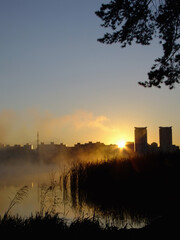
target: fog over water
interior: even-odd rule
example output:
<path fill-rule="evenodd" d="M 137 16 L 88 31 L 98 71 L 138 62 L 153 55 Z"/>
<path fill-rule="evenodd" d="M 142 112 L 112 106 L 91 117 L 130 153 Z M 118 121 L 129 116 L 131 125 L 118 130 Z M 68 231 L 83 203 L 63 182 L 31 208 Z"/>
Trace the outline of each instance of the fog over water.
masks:
<path fill-rule="evenodd" d="M 0 216 L 3 216 L 7 210 L 11 201 L 19 189 L 24 186 L 28 186 L 28 193 L 21 203 L 14 206 L 10 212 L 11 215 L 15 215 L 17 214 L 23 217 L 27 217 L 31 215 L 41 211 L 41 200 L 42 196 L 47 189 L 52 185 L 52 181 L 56 185 L 54 194 L 58 196 L 59 201 L 56 207 L 56 211 L 61 215 L 59 216 L 65 217 L 68 219 L 73 219 L 80 216 L 82 212 L 82 209 L 73 209 L 71 202 L 69 181 L 67 187 L 66 192 L 63 192 L 63 179 L 62 181 L 63 174 L 67 174 L 70 169 L 75 163 L 79 162 L 79 159 L 84 159 L 85 155 L 83 153 L 79 154 L 79 158 L 77 160 L 77 155 L 73 159 L 73 154 L 67 154 L 68 150 L 54 157 L 50 155 L 49 159 L 49 154 L 45 154 L 46 158 L 43 159 L 43 154 L 37 158 L 37 150 L 32 150 L 35 151 L 35 157 L 33 158 L 29 155 L 25 157 L 23 153 L 23 158 L 18 158 L 16 154 L 14 157 L 7 159 L 7 155 L 3 160 L 1 157 L 0 166 Z M 50 203 L 52 195 L 48 193 L 46 201 L 46 206 L 45 210 L 49 210 L 48 207 L 51 203 Z M 85 206 L 83 208 L 83 214 L 89 215 L 93 216 L 93 212 Z M 95 153 L 93 157 L 96 157 Z"/>
<path fill-rule="evenodd" d="M 64 145 L 57 145 L 53 143 L 49 144 L 40 144 L 38 149 L 33 150 L 26 146 L 22 147 L 18 146 L 1 148 L 0 169 L 0 216 L 3 216 L 6 212 L 11 202 L 18 190 L 24 186 L 28 186 L 28 192 L 26 197 L 24 197 L 20 204 L 16 204 L 8 214 L 15 215 L 19 215 L 23 217 L 27 217 L 41 212 L 43 216 L 46 211 L 59 214 L 59 216 L 70 220 L 81 217 L 95 217 L 101 220 L 102 224 L 111 223 L 118 226 L 140 227 L 147 223 L 145 218 L 140 219 L 139 216 L 131 217 L 129 212 L 126 210 L 121 211 L 121 216 L 111 209 L 103 212 L 96 202 L 83 201 L 78 191 L 79 187 L 76 186 L 76 181 L 73 177 L 73 169 L 75 170 L 74 174 L 82 174 L 83 180 L 84 178 L 83 171 L 81 171 L 84 167 L 91 166 L 91 164 L 95 166 L 95 172 L 101 164 L 111 162 L 110 160 L 116 159 L 123 160 L 119 157 L 128 157 L 132 148 L 127 148 L 124 152 L 115 145 L 106 145 L 102 143 L 94 143 L 90 142 L 86 144 L 78 144 L 74 147 L 67 147 Z M 111 199 L 111 196 L 108 197 L 109 186 L 108 182 L 102 182 L 104 176 L 109 182 L 107 175 L 102 172 L 103 175 L 96 174 L 95 186 L 100 181 L 106 189 L 106 194 L 103 199 L 103 203 L 107 199 Z M 115 196 L 113 198 L 120 193 L 119 184 L 115 189 Z M 57 202 L 54 207 L 53 201 Z M 112 171 L 116 173 L 117 168 Z M 77 171 L 79 166 L 80 172 Z"/>
<path fill-rule="evenodd" d="M 86 206 L 76 206 L 76 208 L 73 208 L 70 195 L 70 188 L 67 188 L 64 193 L 61 178 L 63 174 L 68 172 L 71 165 L 63 163 L 59 164 L 35 164 L 31 163 L 26 164 L 18 163 L 16 164 L 0 164 L 0 216 L 4 215 L 8 208 L 11 200 L 12 200 L 19 189 L 24 186 L 28 186 L 28 193 L 21 203 L 14 206 L 10 212 L 10 215 L 18 215 L 26 218 L 37 213 L 41 211 L 41 199 L 44 193 L 52 183 L 53 180 L 57 185 L 54 192 L 47 195 L 46 201 L 46 205 L 45 209 L 49 211 L 53 194 L 57 195 L 59 199 L 59 203 L 57 205 L 55 209 L 59 216 L 66 219 L 68 221 L 81 217 L 92 217 L 94 214 L 94 209 Z"/>
<path fill-rule="evenodd" d="M 19 189 L 24 186 L 28 186 L 28 193 L 21 203 L 14 206 L 10 212 L 11 215 L 17 215 L 24 217 L 28 217 L 35 214 L 41 210 L 41 200 L 43 189 L 51 185 L 53 180 L 57 185 L 55 192 L 58 196 L 59 200 L 59 204 L 57 205 L 56 210 L 61 217 L 65 218 L 70 221 L 76 218 L 83 217 L 90 217 L 95 216 L 99 219 L 100 216 L 97 211 L 95 215 L 95 209 L 89 207 L 85 205 L 81 206 L 77 205 L 75 209 L 72 205 L 70 194 L 70 188 L 66 189 L 67 191 L 63 193 L 63 188 L 61 180 L 61 176 L 65 173 L 67 173 L 71 166 L 71 164 L 67 164 L 63 163 L 59 164 L 27 163 L 18 162 L 14 164 L 0 164 L 0 216 L 3 216 L 7 210 L 11 201 Z M 113 219 L 113 224 L 125 226 L 126 222 L 125 220 L 125 224 L 121 218 L 121 221 Z M 129 221 L 134 227 L 143 226 L 144 222 L 140 223 L 133 222 L 129 218 Z M 100 223 L 105 224 L 106 221 L 111 222 L 110 218 L 105 217 L 105 220 L 103 217 Z M 47 207 L 46 208 L 48 211 L 49 202 L 51 195 L 51 193 L 46 200 Z M 126 216 L 126 220 L 130 217 Z"/>
<path fill-rule="evenodd" d="M 17 162 L 13 164 L 0 164 L 0 197 L 1 195 L 0 202 L 0 215 L 4 214 L 8 207 L 10 202 L 18 190 L 23 186 L 28 186 L 28 195 L 21 204 L 16 205 L 12 210 L 12 214 L 29 215 L 38 211 L 39 205 L 39 192 L 38 188 L 43 184 L 50 184 L 50 177 L 49 175 L 51 171 L 55 171 L 57 178 L 60 173 L 60 167 L 54 164 L 49 165 Z"/>
<path fill-rule="evenodd" d="M 37 182 L 38 180 L 40 181 L 47 180 L 47 176 L 51 170 L 55 169 L 55 168 L 60 170 L 57 165 L 41 165 L 33 164 L 27 163 L 29 164 L 22 164 L 18 163 L 13 165 L 12 164 L 4 165 L 0 164 L 0 186 L 5 186 L 3 185 L 9 186 L 14 185 L 12 186 L 17 186 L 25 184 L 30 184 L 33 182 Z"/>

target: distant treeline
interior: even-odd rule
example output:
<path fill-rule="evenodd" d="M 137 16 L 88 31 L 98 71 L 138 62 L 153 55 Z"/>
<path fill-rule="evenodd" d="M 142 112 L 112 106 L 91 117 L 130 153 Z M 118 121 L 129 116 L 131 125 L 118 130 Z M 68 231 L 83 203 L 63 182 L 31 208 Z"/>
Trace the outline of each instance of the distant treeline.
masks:
<path fill-rule="evenodd" d="M 125 150 L 123 151 L 119 149 L 117 145 L 106 145 L 100 142 L 94 143 L 90 142 L 85 144 L 77 144 L 73 147 L 69 147 L 63 144 L 56 144 L 52 143 L 48 144 L 40 143 L 36 149 L 33 149 L 31 145 L 28 144 L 23 146 L 18 145 L 12 146 L 6 146 L 0 145 L 0 163 L 13 163 L 18 161 L 21 162 L 28 162 L 39 163 L 39 162 L 47 164 L 65 162 L 69 163 L 83 161 L 100 161 L 122 156 L 127 156 L 131 150 Z"/>
<path fill-rule="evenodd" d="M 94 143 L 90 142 L 83 144 L 78 143 L 72 147 L 67 146 L 63 144 L 57 144 L 53 143 L 47 144 L 42 143 L 38 145 L 36 149 L 33 149 L 32 145 L 27 144 L 23 146 L 19 145 L 9 146 L 10 145 L 5 146 L 2 144 L 0 144 L 0 163 L 12 163 L 16 162 L 25 163 L 40 163 L 51 164 L 53 163 L 58 164 L 62 162 L 67 162 L 65 163 L 71 164 L 75 162 L 94 162 L 101 161 L 124 158 L 128 159 L 133 157 L 137 154 L 134 151 L 134 142 L 127 142 L 125 148 L 121 149 L 115 144 L 105 145 L 104 143 L 98 142 Z M 151 144 L 152 145 L 148 145 L 148 150 L 147 155 L 151 155 L 154 154 L 158 155 L 162 155 L 159 148 L 155 145 Z M 180 154 L 178 148 L 171 153 Z"/>

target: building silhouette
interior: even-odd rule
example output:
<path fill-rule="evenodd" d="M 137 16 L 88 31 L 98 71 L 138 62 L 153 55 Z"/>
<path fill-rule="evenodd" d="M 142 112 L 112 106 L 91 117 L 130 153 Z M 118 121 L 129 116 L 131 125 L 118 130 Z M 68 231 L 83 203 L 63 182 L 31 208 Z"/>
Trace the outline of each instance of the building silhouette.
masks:
<path fill-rule="evenodd" d="M 159 127 L 159 136 L 160 146 L 160 150 L 163 152 L 168 152 L 172 151 L 172 127 Z"/>
<path fill-rule="evenodd" d="M 135 150 L 134 148 L 135 153 L 139 154 L 143 154 L 147 152 L 148 145 L 147 142 L 147 127 L 135 127 Z"/>

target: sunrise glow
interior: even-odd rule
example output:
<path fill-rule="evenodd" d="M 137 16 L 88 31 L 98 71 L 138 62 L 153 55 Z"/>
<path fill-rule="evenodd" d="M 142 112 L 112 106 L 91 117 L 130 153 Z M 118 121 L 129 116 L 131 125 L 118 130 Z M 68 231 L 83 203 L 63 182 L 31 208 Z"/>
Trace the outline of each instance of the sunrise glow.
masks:
<path fill-rule="evenodd" d="M 121 149 L 125 147 L 126 143 L 126 141 L 124 140 L 122 140 L 117 143 L 117 144 L 120 149 L 121 147 Z"/>

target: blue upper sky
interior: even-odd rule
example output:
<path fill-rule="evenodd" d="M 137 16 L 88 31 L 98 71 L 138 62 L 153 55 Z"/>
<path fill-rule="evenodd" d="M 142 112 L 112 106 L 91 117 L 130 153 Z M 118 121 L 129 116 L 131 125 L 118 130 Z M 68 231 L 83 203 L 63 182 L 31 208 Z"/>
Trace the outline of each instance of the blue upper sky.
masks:
<path fill-rule="evenodd" d="M 107 31 L 100 26 L 101 22 L 94 12 L 99 9 L 100 5 L 109 1 L 85 0 L 0 0 L 0 7 L 0 136 L 0 142 L 13 144 L 18 143 L 35 142 L 36 133 L 39 129 L 41 141 L 49 141 L 62 142 L 72 145 L 77 142 L 98 141 L 109 143 L 115 143 L 120 139 L 133 140 L 134 126 L 148 126 L 148 142 L 158 141 L 158 126 L 173 126 L 173 140 L 174 144 L 180 145 L 180 113 L 179 106 L 180 98 L 178 85 L 171 91 L 164 86 L 161 90 L 154 88 L 146 89 L 138 85 L 138 81 L 147 80 L 147 73 L 153 64 L 155 58 L 161 56 L 161 47 L 156 40 L 149 46 L 134 45 L 123 49 L 118 45 L 104 45 L 96 41 Z"/>

